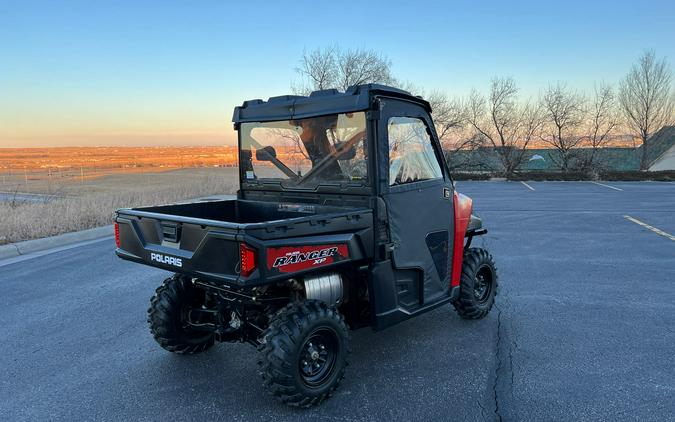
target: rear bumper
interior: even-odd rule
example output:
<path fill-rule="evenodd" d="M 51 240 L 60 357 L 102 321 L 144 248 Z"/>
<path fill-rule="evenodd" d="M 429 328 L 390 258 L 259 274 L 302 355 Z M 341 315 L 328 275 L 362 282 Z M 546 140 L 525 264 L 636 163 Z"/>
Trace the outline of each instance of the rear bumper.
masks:
<path fill-rule="evenodd" d="M 239 235 L 234 231 L 229 233 L 222 229 L 211 229 L 198 225 L 185 223 L 181 225 L 181 239 L 180 243 L 171 242 L 164 239 L 160 223 L 152 219 L 140 219 L 118 216 L 116 222 L 119 228 L 120 246 L 116 250 L 116 255 L 123 259 L 195 277 L 206 277 L 223 282 L 233 284 L 239 284 L 237 269 L 239 262 Z"/>

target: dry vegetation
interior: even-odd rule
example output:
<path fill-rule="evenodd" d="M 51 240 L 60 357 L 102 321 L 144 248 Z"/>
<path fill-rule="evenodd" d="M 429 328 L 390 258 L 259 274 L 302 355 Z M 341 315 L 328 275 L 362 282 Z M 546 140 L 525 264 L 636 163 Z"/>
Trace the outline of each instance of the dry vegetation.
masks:
<path fill-rule="evenodd" d="M 208 168 L 237 167 L 236 146 L 218 147 L 68 147 L 46 148 L 0 148 L 0 190 L 5 192 L 17 189 L 22 192 L 54 194 L 58 195 L 71 194 L 79 195 L 82 189 L 92 184 L 97 185 L 100 178 L 107 176 L 127 175 L 137 173 L 157 173 L 186 168 Z"/>
<path fill-rule="evenodd" d="M 60 189 L 70 195 L 47 203 L 41 203 L 14 201 L 0 201 L 0 244 L 49 236 L 111 224 L 114 210 L 118 208 L 159 204 L 218 194 L 233 194 L 237 188 L 237 172 L 235 168 L 188 169 L 149 174 L 118 174 L 74 184 L 66 184 Z"/>
<path fill-rule="evenodd" d="M 33 170 L 44 170 L 51 169 L 55 172 L 72 170 L 79 177 L 81 167 L 94 169 L 98 171 L 141 168 L 155 169 L 168 168 L 189 168 L 222 165 L 235 165 L 237 161 L 236 154 L 236 146 L 211 147 L 207 146 L 197 146 L 193 147 L 62 147 L 40 148 L 0 148 L 0 171 L 5 172 L 11 171 L 19 173 L 23 176 L 24 169 Z"/>

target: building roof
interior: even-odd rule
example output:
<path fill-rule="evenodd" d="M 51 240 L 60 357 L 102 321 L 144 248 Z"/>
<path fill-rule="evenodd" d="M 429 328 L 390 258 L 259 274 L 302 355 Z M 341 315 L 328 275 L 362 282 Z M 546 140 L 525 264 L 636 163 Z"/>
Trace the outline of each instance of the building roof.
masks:
<path fill-rule="evenodd" d="M 675 126 L 665 126 L 649 138 L 649 146 L 647 150 L 647 160 L 648 166 L 650 166 L 670 149 L 675 145 Z M 641 156 L 643 146 L 642 146 L 638 148 Z"/>

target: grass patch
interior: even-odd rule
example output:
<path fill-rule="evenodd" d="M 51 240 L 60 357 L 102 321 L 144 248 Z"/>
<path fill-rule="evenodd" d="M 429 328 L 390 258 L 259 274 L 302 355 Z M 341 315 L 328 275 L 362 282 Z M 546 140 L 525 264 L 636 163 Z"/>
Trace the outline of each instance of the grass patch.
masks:
<path fill-rule="evenodd" d="M 185 170 L 168 173 L 118 176 L 112 181 L 104 177 L 98 185 L 91 186 L 78 193 L 72 188 L 68 189 L 69 196 L 44 203 L 13 201 L 0 201 L 0 244 L 11 243 L 24 240 L 39 238 L 112 224 L 114 211 L 119 208 L 156 205 L 168 203 L 216 194 L 234 194 L 237 189 L 236 171 L 226 172 L 221 169 L 210 171 Z"/>

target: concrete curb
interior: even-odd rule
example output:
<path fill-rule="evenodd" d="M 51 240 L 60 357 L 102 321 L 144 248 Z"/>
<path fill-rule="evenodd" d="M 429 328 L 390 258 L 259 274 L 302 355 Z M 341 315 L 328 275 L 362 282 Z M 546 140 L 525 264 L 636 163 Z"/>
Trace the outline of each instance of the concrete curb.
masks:
<path fill-rule="evenodd" d="M 106 226 L 74 232 L 66 233 L 50 237 L 19 242 L 0 246 L 0 260 L 17 257 L 23 255 L 81 242 L 105 237 L 114 235 L 113 225 Z"/>

